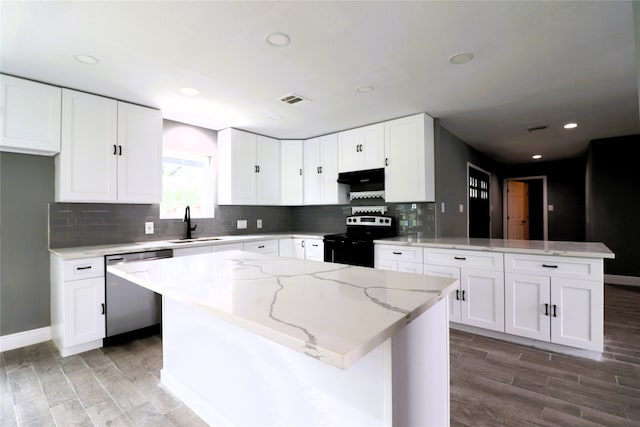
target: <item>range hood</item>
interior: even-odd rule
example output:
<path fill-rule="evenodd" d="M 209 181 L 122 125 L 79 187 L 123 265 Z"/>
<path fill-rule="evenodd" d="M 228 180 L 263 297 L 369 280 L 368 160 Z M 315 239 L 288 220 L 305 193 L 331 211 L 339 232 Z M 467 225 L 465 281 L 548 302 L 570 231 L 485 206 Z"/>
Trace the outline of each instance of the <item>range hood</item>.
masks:
<path fill-rule="evenodd" d="M 337 181 L 339 183 L 354 185 L 376 184 L 381 185 L 384 189 L 384 168 L 380 168 L 378 169 L 374 169 L 358 171 L 339 173 Z"/>

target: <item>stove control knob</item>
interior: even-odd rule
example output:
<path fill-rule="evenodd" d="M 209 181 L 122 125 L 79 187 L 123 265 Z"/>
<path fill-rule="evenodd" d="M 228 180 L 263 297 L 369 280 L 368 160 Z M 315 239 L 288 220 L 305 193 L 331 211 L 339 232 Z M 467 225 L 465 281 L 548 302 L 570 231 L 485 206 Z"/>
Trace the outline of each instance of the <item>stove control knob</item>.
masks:
<path fill-rule="evenodd" d="M 386 223 L 390 223 L 390 219 L 386 219 L 385 221 Z"/>

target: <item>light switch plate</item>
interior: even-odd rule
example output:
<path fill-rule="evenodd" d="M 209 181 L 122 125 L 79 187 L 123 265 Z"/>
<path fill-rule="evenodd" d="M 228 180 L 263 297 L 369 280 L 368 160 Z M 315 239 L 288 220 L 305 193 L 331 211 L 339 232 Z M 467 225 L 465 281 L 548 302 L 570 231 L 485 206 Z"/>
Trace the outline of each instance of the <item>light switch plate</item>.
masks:
<path fill-rule="evenodd" d="M 257 219 L 256 224 L 257 228 L 260 229 L 262 228 L 262 219 Z"/>
<path fill-rule="evenodd" d="M 153 234 L 154 232 L 154 222 L 145 222 L 145 234 Z"/>
<path fill-rule="evenodd" d="M 459 204 L 459 212 L 462 213 L 464 212 L 464 206 L 463 204 Z"/>
<path fill-rule="evenodd" d="M 237 229 L 246 229 L 247 227 L 247 220 L 237 220 Z"/>
<path fill-rule="evenodd" d="M 548 210 L 549 212 L 553 212 L 554 210 L 554 206 L 553 204 L 549 204 L 548 206 Z"/>

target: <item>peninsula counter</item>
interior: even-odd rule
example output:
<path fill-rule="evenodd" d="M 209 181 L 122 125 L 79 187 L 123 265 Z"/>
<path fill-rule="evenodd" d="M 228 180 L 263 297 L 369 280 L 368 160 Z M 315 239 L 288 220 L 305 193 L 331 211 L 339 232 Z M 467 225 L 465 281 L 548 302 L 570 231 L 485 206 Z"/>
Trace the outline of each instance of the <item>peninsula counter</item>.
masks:
<path fill-rule="evenodd" d="M 163 358 L 162 382 L 208 423 L 219 425 L 263 425 L 404 426 L 449 425 L 449 367 L 447 295 L 459 286 L 457 280 L 257 254 L 239 251 L 223 252 L 109 266 L 108 271 L 163 295 Z"/>

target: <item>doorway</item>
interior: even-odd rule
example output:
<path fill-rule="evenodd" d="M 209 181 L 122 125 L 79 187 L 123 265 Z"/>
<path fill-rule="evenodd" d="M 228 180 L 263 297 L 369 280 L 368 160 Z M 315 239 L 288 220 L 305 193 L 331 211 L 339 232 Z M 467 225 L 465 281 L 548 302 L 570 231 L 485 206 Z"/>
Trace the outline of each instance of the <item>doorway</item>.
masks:
<path fill-rule="evenodd" d="M 506 239 L 530 240 L 548 240 L 547 223 L 547 195 L 546 176 L 534 176 L 530 177 L 511 178 L 505 179 L 503 203 L 504 208 L 504 220 L 503 231 Z"/>
<path fill-rule="evenodd" d="M 467 193 L 468 199 L 468 216 L 467 220 L 468 228 L 468 238 L 490 238 L 491 230 L 490 182 L 491 174 L 468 162 L 468 180 L 467 178 L 468 187 Z"/>

